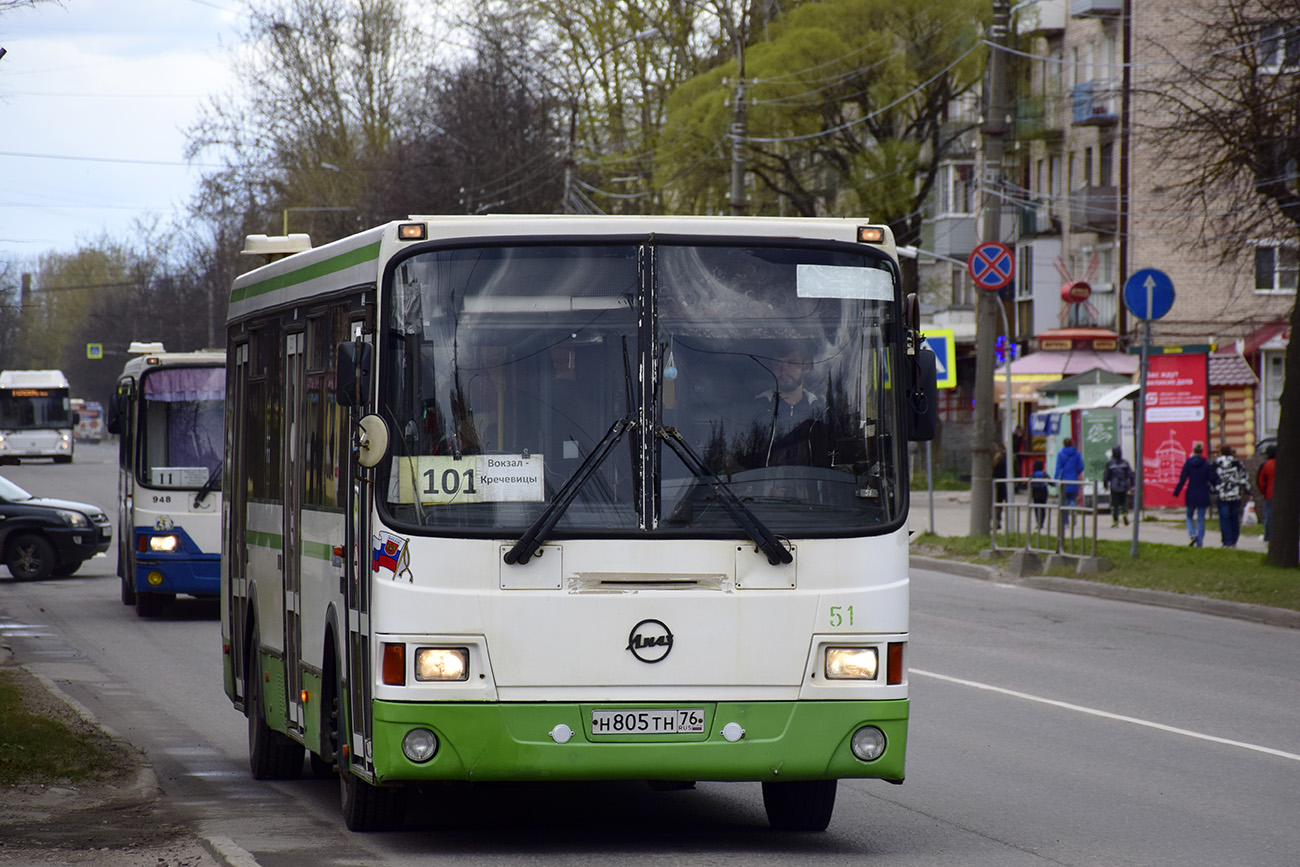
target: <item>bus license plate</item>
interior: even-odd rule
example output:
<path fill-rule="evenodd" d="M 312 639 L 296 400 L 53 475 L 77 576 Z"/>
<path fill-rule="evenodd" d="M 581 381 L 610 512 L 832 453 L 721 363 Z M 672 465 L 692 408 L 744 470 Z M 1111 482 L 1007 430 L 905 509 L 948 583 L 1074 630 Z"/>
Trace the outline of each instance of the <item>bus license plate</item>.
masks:
<path fill-rule="evenodd" d="M 704 731 L 705 716 L 703 708 L 658 708 L 654 709 L 598 709 L 592 711 L 591 730 L 594 735 L 617 734 L 643 734 L 647 735 L 666 734 L 700 733 Z"/>

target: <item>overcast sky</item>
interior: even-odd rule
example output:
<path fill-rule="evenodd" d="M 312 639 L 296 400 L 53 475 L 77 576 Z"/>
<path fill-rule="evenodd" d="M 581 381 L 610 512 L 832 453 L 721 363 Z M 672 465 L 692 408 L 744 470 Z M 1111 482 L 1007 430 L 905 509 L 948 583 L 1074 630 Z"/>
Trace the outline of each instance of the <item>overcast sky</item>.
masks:
<path fill-rule="evenodd" d="M 136 219 L 169 221 L 183 212 L 200 172 L 184 162 L 185 130 L 196 120 L 207 97 L 230 90 L 226 49 L 234 45 L 243 19 L 241 0 L 66 0 L 0 14 L 0 46 L 8 51 L 0 61 L 0 261 L 33 260 L 49 250 L 67 252 L 106 233 L 118 239 L 131 239 Z"/>

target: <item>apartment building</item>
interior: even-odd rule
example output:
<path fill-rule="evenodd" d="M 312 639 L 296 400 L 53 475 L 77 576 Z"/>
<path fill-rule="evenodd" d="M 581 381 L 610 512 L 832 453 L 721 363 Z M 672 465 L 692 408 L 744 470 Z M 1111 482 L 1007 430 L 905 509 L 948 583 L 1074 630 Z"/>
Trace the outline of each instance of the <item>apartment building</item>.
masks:
<path fill-rule="evenodd" d="M 1200 51 L 1192 21 L 1196 10 L 1170 0 L 1031 0 L 1014 6 L 1012 47 L 1008 57 L 1013 131 L 1006 142 L 1001 238 L 985 240 L 978 211 L 984 202 L 979 135 L 946 162 L 939 176 L 947 179 L 930 205 L 917 273 L 936 327 L 951 327 L 965 352 L 959 354 L 958 389 L 943 401 L 945 422 L 960 429 L 969 423 L 974 374 L 974 290 L 962 264 L 977 242 L 999 239 L 1017 252 L 1016 282 L 1001 294 L 1010 329 L 1023 353 L 1044 346 L 1064 346 L 1059 335 L 1114 335 L 1117 355 L 1141 343 L 1141 322 L 1126 312 L 1122 293 L 1125 277 L 1144 268 L 1157 268 L 1171 277 L 1177 296 L 1172 311 L 1152 325 L 1153 343 L 1163 346 L 1215 344 L 1219 353 L 1245 362 L 1211 364 L 1211 392 L 1217 371 L 1233 370 L 1232 388 L 1240 395 L 1243 365 L 1257 378 L 1228 421 L 1221 415 L 1211 421 L 1212 443 L 1227 442 L 1242 448 L 1276 431 L 1282 364 L 1288 337 L 1286 319 L 1297 295 L 1296 245 L 1292 239 L 1245 238 L 1228 258 L 1198 245 L 1197 232 L 1214 232 L 1214 223 L 1181 211 L 1173 190 L 1181 179 L 1160 148 L 1161 110 L 1149 94 L 1170 68 L 1170 58 L 1190 58 Z M 1300 58 L 1300 37 L 1290 41 L 1274 33 L 1278 71 L 1290 70 Z M 1020 416 L 1033 407 L 1031 382 L 1019 390 Z M 964 120 L 975 108 L 959 105 L 954 120 Z M 1269 39 L 1268 22 L 1263 22 L 1259 38 Z M 1077 284 L 1091 287 L 1085 299 Z"/>

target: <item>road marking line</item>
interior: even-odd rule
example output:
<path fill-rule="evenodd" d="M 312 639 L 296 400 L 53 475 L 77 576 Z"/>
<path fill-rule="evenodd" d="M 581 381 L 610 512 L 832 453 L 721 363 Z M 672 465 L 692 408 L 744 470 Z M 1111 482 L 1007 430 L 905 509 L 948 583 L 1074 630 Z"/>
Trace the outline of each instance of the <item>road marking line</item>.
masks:
<path fill-rule="evenodd" d="M 913 668 L 909 672 L 951 683 L 988 691 L 1111 720 L 1130 723 L 1169 733 L 1181 735 L 1201 740 L 1250 750 L 1295 761 L 1300 761 L 1300 754 L 1288 752 L 1250 743 L 1228 739 L 1154 722 L 1051 699 L 978 682 Z"/>

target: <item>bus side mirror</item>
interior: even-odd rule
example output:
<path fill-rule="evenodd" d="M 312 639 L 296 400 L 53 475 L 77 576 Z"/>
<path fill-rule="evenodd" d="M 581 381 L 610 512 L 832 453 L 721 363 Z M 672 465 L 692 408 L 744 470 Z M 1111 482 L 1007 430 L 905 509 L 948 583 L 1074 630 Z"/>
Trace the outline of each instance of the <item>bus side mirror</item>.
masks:
<path fill-rule="evenodd" d="M 359 341 L 350 341 L 339 344 L 337 354 L 336 383 L 336 401 L 341 406 L 356 408 L 361 406 L 369 390 L 372 356 L 372 350 L 370 344 Z"/>
<path fill-rule="evenodd" d="M 129 405 L 129 399 L 132 389 L 132 381 L 124 380 L 119 385 L 109 401 L 106 425 L 108 433 L 118 435 L 124 433 L 123 424 L 123 419 L 127 413 Z"/>
<path fill-rule="evenodd" d="M 935 354 L 926 347 L 917 351 L 911 366 L 914 380 L 907 391 L 908 439 L 915 442 L 924 442 L 931 441 L 935 438 L 938 426 L 937 402 L 937 360 Z"/>

